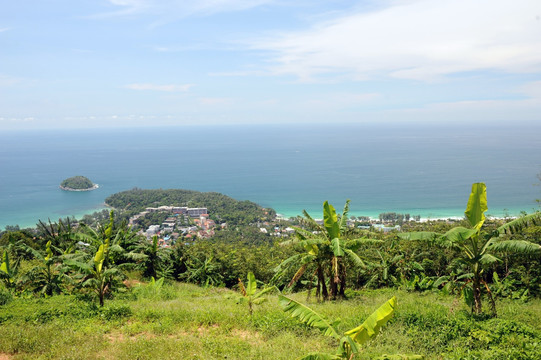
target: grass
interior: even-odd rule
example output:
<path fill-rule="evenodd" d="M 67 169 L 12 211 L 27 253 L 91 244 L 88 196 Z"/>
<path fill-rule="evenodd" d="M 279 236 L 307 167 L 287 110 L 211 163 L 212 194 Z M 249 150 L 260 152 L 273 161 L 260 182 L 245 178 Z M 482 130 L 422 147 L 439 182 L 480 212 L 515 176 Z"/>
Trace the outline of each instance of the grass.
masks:
<path fill-rule="evenodd" d="M 0 359 L 293 359 L 314 351 L 334 352 L 337 344 L 334 339 L 322 336 L 319 331 L 308 327 L 287 316 L 278 304 L 276 295 L 269 296 L 269 301 L 256 307 L 251 318 L 246 304 L 238 304 L 227 289 L 203 289 L 193 285 L 173 283 L 154 291 L 141 287 L 107 302 L 103 309 L 74 296 L 57 296 L 45 299 L 16 299 L 0 307 Z M 398 299 L 397 313 L 380 335 L 366 346 L 360 359 L 369 359 L 386 354 L 423 354 L 428 359 L 541 359 L 541 301 L 533 300 L 527 303 L 505 300 L 498 301 L 499 317 L 474 319 L 463 305 L 453 298 L 432 293 L 410 293 L 389 289 L 372 291 L 366 290 L 353 293 L 349 300 L 325 303 L 309 302 L 310 307 L 332 320 L 341 318 L 340 331 L 348 330 L 362 323 L 367 316 L 394 294 Z M 293 294 L 296 300 L 306 303 L 306 294 Z"/>

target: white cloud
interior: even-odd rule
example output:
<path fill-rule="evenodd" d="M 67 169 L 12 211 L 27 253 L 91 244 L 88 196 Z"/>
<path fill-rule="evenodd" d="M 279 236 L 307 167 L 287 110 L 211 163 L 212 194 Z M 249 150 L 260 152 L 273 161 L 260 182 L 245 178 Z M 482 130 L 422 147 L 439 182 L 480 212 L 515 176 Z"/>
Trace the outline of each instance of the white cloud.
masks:
<path fill-rule="evenodd" d="M 189 90 L 194 84 L 185 84 L 181 85 L 171 84 L 162 85 L 146 83 L 136 83 L 134 84 L 129 84 L 124 86 L 125 88 L 135 90 L 148 90 L 152 91 L 175 92 L 185 92 Z"/>
<path fill-rule="evenodd" d="M 222 12 L 227 12 L 242 11 L 270 3 L 276 0 L 200 0 L 196 1 L 188 0 L 162 0 L 158 1 L 152 0 L 109 0 L 109 2 L 115 6 L 123 7 L 122 9 L 106 14 L 102 14 L 102 16 L 117 16 L 141 13 L 148 13 L 158 15 L 165 15 L 168 17 L 175 17 L 180 18 L 192 15 L 209 15 Z"/>
<path fill-rule="evenodd" d="M 309 109 L 313 109 L 320 108 L 325 111 L 341 109 L 364 105 L 373 101 L 380 97 L 380 94 L 374 93 L 334 93 L 330 94 L 325 94 L 302 102 L 303 106 Z"/>
<path fill-rule="evenodd" d="M 303 80 L 310 80 L 321 75 L 337 74 L 358 80 L 389 77 L 422 80 L 436 80 L 450 74 L 472 71 L 492 70 L 516 73 L 537 72 L 541 70 L 541 0 L 516 0 L 512 2 L 505 0 L 412 0 L 390 2 L 388 6 L 374 11 L 355 13 L 315 25 L 312 29 L 301 32 L 283 33 L 272 39 L 258 39 L 253 41 L 252 48 L 271 52 L 274 74 L 291 74 Z"/>
<path fill-rule="evenodd" d="M 0 33 L 3 32 L 10 30 L 10 28 L 0 28 Z"/>
<path fill-rule="evenodd" d="M 488 123 L 492 122 L 539 121 L 539 114 L 541 114 L 541 81 L 535 81 L 521 86 L 516 92 L 524 95 L 525 98 L 501 100 L 496 99 L 486 100 L 466 101 L 444 102 L 428 104 L 421 107 L 404 108 L 393 110 L 386 110 L 377 116 L 382 120 L 401 121 L 424 121 L 428 122 L 441 121 L 464 122 L 470 123 L 479 122 L 484 122 Z"/>

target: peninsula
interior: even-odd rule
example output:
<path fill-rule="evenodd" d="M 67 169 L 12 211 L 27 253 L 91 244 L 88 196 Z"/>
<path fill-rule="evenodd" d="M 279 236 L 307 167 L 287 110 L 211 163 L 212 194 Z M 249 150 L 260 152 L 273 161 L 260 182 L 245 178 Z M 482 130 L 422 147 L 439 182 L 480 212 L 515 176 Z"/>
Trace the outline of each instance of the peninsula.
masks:
<path fill-rule="evenodd" d="M 60 189 L 67 191 L 88 191 L 97 189 L 99 187 L 98 184 L 94 184 L 91 180 L 83 176 L 75 176 L 66 179 L 62 181 L 60 185 Z"/>

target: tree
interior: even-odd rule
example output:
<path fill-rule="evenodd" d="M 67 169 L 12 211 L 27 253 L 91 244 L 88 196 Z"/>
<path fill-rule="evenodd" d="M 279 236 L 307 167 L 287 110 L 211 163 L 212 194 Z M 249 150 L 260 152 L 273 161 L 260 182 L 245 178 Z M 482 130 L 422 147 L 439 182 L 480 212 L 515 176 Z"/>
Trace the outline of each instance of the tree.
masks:
<path fill-rule="evenodd" d="M 345 238 L 347 227 L 347 217 L 349 209 L 349 200 L 347 200 L 339 219 L 334 208 L 326 200 L 323 205 L 323 213 L 324 223 L 322 227 L 304 210 L 304 223 L 316 231 L 312 232 L 295 226 L 296 239 L 284 242 L 283 244 L 295 243 L 302 246 L 304 253 L 294 255 L 282 262 L 277 269 L 279 273 L 294 264 L 301 264 L 289 284 L 291 286 L 300 279 L 307 270 L 311 269 L 317 278 L 316 291 L 316 297 L 326 299 L 330 298 L 345 297 L 347 266 L 345 259 L 349 259 L 354 266 L 363 267 L 365 262 L 354 252 L 364 243 L 374 242 L 374 240 L 364 238 L 350 240 Z M 326 280 L 327 276 L 329 280 L 329 292 L 327 289 Z"/>
<path fill-rule="evenodd" d="M 191 257 L 186 261 L 187 270 L 182 276 L 186 281 L 198 284 L 205 287 L 212 286 L 218 286 L 223 284 L 223 276 L 220 271 L 220 269 L 213 261 L 213 256 L 207 257 L 203 260 L 195 257 Z"/>
<path fill-rule="evenodd" d="M 51 245 L 57 249 L 63 249 L 64 252 L 70 252 L 75 244 L 77 240 L 74 230 L 71 225 L 71 219 L 67 218 L 63 220 L 59 218 L 58 223 L 54 223 L 49 219 L 47 224 L 40 220 L 37 226 L 38 231 L 42 240 L 41 247 L 47 242 L 51 240 Z"/>
<path fill-rule="evenodd" d="M 121 285 L 121 280 L 123 276 L 119 269 L 113 266 L 106 266 L 105 263 L 107 251 L 107 244 L 102 244 L 91 261 L 87 263 L 71 260 L 66 261 L 67 264 L 78 269 L 82 275 L 81 285 L 92 289 L 98 296 L 100 306 L 104 306 L 104 300 L 105 296 Z"/>
<path fill-rule="evenodd" d="M 115 225 L 115 215 L 112 209 L 109 213 L 109 220 L 107 225 L 98 225 L 96 230 L 85 224 L 81 224 L 80 230 L 76 235 L 77 238 L 88 243 L 95 253 L 100 245 L 106 245 L 105 265 L 113 264 L 118 265 L 139 260 L 140 258 L 136 252 L 140 247 L 140 241 L 135 231 L 128 227 L 124 221 L 119 225 Z"/>
<path fill-rule="evenodd" d="M 472 312 L 478 314 L 482 312 L 482 303 L 481 296 L 483 284 L 491 297 L 490 290 L 483 276 L 486 269 L 492 265 L 501 261 L 495 254 L 499 252 L 511 252 L 527 254 L 537 253 L 541 252 L 541 246 L 524 240 L 508 240 L 505 235 L 517 232 L 530 223 L 536 224 L 541 222 L 541 213 L 539 212 L 519 218 L 503 225 L 491 232 L 481 231 L 485 220 L 485 213 L 488 209 L 487 204 L 486 187 L 485 183 L 473 183 L 472 189 L 465 212 L 470 228 L 460 226 L 452 228 L 443 235 L 431 232 L 405 233 L 399 236 L 404 239 L 417 240 L 435 240 L 442 245 L 458 249 L 460 256 L 455 260 L 469 268 L 469 273 L 462 277 L 470 279 L 466 283 L 472 287 L 464 287 L 466 300 L 472 308 Z M 494 315 L 496 315 L 495 303 L 492 301 Z"/>
<path fill-rule="evenodd" d="M 51 248 L 51 241 L 48 241 L 46 245 L 46 255 L 44 256 L 39 252 L 32 249 L 35 258 L 40 261 L 39 265 L 30 270 L 28 277 L 32 287 L 43 295 L 50 296 L 54 294 L 62 292 L 62 284 L 65 279 L 67 279 L 65 269 L 59 257 L 54 255 Z"/>
<path fill-rule="evenodd" d="M 155 278 L 158 276 L 158 272 L 163 273 L 163 266 L 166 261 L 166 254 L 169 252 L 168 249 L 162 248 L 158 245 L 158 237 L 154 235 L 151 242 L 145 240 L 139 245 L 137 249 L 140 252 L 129 255 L 133 258 L 137 258 L 141 261 L 140 265 L 143 271 L 143 276 L 150 278 Z M 170 269 L 169 271 L 164 271 L 171 273 Z"/>
<path fill-rule="evenodd" d="M 114 259 L 111 255 L 113 250 L 120 252 L 124 251 L 118 242 L 121 232 L 117 231 L 116 235 L 111 242 L 114 231 L 114 213 L 111 211 L 108 225 L 99 227 L 97 231 L 87 226 L 83 226 L 85 232 L 77 234 L 82 238 L 91 241 L 93 247 L 98 246 L 92 261 L 84 262 L 72 259 L 66 261 L 66 264 L 79 270 L 82 278 L 81 285 L 92 289 L 97 293 L 99 300 L 100 306 L 103 306 L 105 296 L 110 293 L 116 288 L 121 286 L 121 280 L 124 276 L 120 270 L 115 264 Z"/>

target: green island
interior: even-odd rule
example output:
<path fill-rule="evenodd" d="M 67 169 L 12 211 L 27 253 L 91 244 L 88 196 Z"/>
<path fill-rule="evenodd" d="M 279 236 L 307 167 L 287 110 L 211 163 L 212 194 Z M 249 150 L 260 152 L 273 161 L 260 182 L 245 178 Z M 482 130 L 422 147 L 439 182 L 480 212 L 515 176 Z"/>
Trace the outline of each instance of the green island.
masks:
<path fill-rule="evenodd" d="M 12 225 L 0 234 L 0 359 L 134 359 L 496 359 L 540 359 L 541 355 L 541 212 L 536 212 L 516 218 L 499 219 L 487 217 L 487 186 L 473 183 L 463 218 L 422 221 L 401 214 L 383 213 L 378 221 L 348 216 L 349 200 L 340 211 L 325 201 L 321 212 L 288 219 L 277 218 L 275 211 L 249 201 L 239 201 L 222 194 L 173 189 L 142 190 L 134 189 L 109 196 L 106 201 L 111 208 L 77 219 L 70 218 L 38 223 L 36 228 L 22 229 Z"/>
<path fill-rule="evenodd" d="M 60 189 L 68 191 L 88 191 L 97 189 L 99 187 L 98 184 L 94 184 L 91 180 L 86 177 L 82 176 L 75 176 L 66 179 L 62 181 L 60 185 Z"/>

